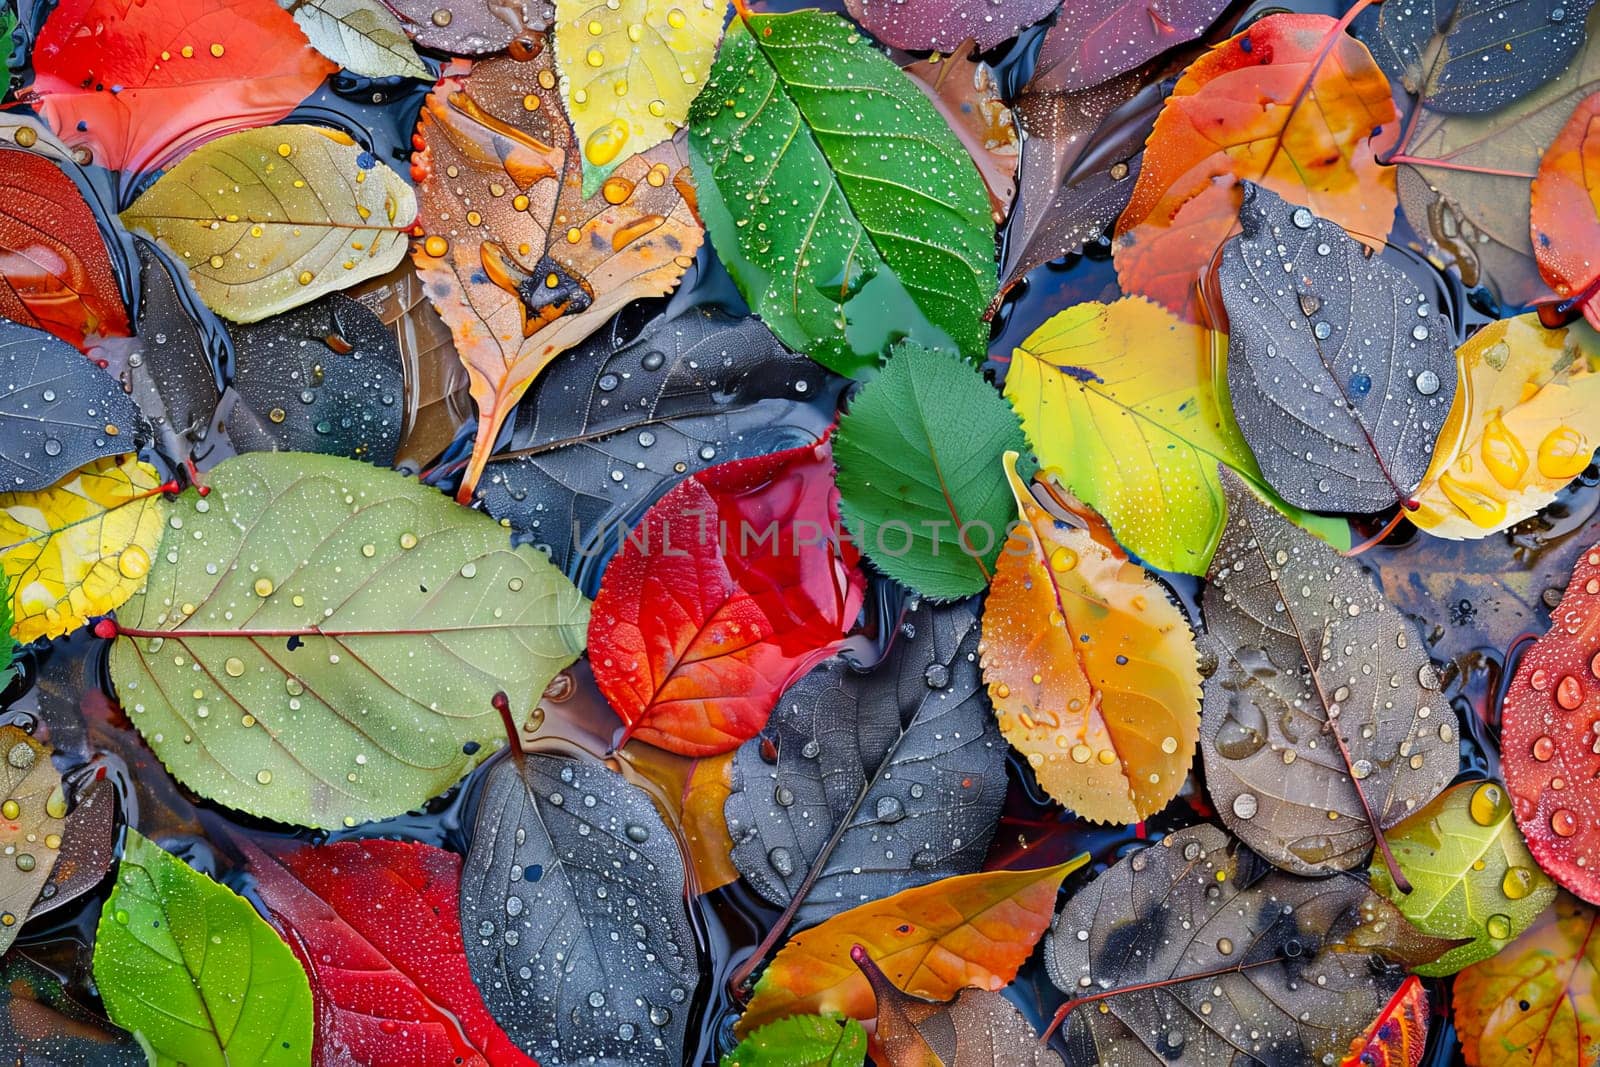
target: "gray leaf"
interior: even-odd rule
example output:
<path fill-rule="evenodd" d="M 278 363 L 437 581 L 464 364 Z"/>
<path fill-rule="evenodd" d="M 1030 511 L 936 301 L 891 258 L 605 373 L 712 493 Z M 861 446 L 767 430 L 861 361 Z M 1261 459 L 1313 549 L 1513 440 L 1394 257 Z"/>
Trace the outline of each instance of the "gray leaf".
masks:
<path fill-rule="evenodd" d="M 677 481 L 709 466 L 815 441 L 832 422 L 843 381 L 807 358 L 787 351 L 758 320 L 697 307 L 676 318 L 653 320 L 635 340 L 617 347 L 603 333 L 558 358 L 543 372 L 517 410 L 511 445 L 513 460 L 491 462 L 477 493 L 491 516 L 509 522 L 519 537 L 547 548 L 553 561 L 570 575 L 588 558 L 605 559 L 652 501 Z"/>
<path fill-rule="evenodd" d="M 1269 484 L 1290 504 L 1313 511 L 1367 513 L 1385 509 L 1408 497 L 1423 477 L 1455 393 L 1457 373 L 1449 322 L 1407 276 L 1366 252 L 1340 227 L 1245 181 L 1240 234 L 1224 246 L 1219 280 L 1229 320 L 1228 382 L 1238 423 Z"/>
<path fill-rule="evenodd" d="M 1270 862 L 1301 874 L 1318 874 L 1362 865 L 1375 843 L 1373 823 L 1390 828 L 1439 793 L 1457 769 L 1456 719 L 1414 624 L 1388 604 L 1365 565 L 1341 555 L 1261 502 L 1241 479 L 1225 468 L 1221 473 L 1230 512 L 1203 591 L 1204 645 L 1218 665 L 1205 682 L 1200 740 L 1209 794 L 1227 827 Z"/>
<path fill-rule="evenodd" d="M 471 847 L 461 873 L 460 916 L 468 965 L 492 1015 L 520 1047 L 548 1067 L 601 1064 L 634 1067 L 680 1067 L 687 1016 L 699 975 L 694 939 L 685 908 L 686 874 L 678 847 L 647 795 L 604 766 L 529 753 L 521 759 L 504 758 L 487 775 Z"/>
<path fill-rule="evenodd" d="M 1069 1063 L 1129 1067 L 1164 1067 L 1171 1062 L 1244 1067 L 1289 1067 L 1338 1062 L 1400 984 L 1404 969 L 1436 958 L 1453 943 L 1421 935 L 1362 880 L 1348 874 L 1312 881 L 1265 869 L 1258 858 L 1213 826 L 1203 824 L 1170 834 L 1159 843 L 1126 856 L 1071 898 L 1056 916 L 1045 945 L 1045 960 L 1052 983 L 1082 1003 L 1068 1014 L 1062 1029 Z"/>
<path fill-rule="evenodd" d="M 808 927 L 851 907 L 907 888 L 979 870 L 1006 792 L 1005 747 L 984 692 L 976 655 L 981 628 L 971 607 L 959 604 L 948 607 L 913 606 L 884 662 L 865 674 L 836 657 L 825 661 L 784 693 L 764 732 L 738 748 L 732 766 L 733 791 L 725 804 L 734 864 L 763 897 L 783 907 L 804 891 L 794 928 Z"/>
<path fill-rule="evenodd" d="M 137 410 L 112 377 L 76 349 L 48 333 L 0 318 L 0 491 L 30 491 L 46 488 L 90 461 L 136 450 Z"/>

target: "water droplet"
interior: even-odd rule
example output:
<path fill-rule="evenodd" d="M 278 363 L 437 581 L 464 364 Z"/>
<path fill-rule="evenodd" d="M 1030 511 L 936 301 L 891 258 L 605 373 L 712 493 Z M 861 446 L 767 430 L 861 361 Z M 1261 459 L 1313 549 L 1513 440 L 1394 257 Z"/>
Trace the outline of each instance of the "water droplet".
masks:
<path fill-rule="evenodd" d="M 1502 893 L 1510 900 L 1519 900 L 1528 896 L 1535 888 L 1537 879 L 1533 871 L 1526 866 L 1511 866 L 1506 871 L 1501 884 Z"/>
<path fill-rule="evenodd" d="M 879 821 L 887 823 L 896 823 L 903 819 L 905 815 L 903 804 L 896 796 L 883 796 L 878 799 L 876 806 L 876 815 Z"/>
<path fill-rule="evenodd" d="M 1550 824 L 1554 833 L 1561 837 L 1571 837 L 1576 831 L 1578 827 L 1578 821 L 1575 813 L 1568 809 L 1558 809 L 1551 815 Z"/>
<path fill-rule="evenodd" d="M 1331 335 L 1332 329 L 1331 325 L 1325 321 L 1318 321 L 1313 328 L 1313 333 L 1316 338 L 1320 340 L 1328 339 Z"/>
<path fill-rule="evenodd" d="M 1314 217 L 1310 211 L 1304 207 L 1298 207 L 1293 212 L 1291 218 L 1292 223 L 1298 228 L 1303 229 L 1308 229 L 1313 225 Z"/>
<path fill-rule="evenodd" d="M 792 876 L 794 872 L 794 865 L 792 855 L 787 848 L 779 846 L 770 850 L 768 854 L 768 862 L 776 873 L 785 878 Z"/>
<path fill-rule="evenodd" d="M 245 665 L 241 658 L 235 657 L 230 657 L 225 660 L 224 669 L 228 676 L 236 678 L 242 677 L 245 671 Z"/>
<path fill-rule="evenodd" d="M 1434 395 L 1440 387 L 1440 380 L 1437 374 L 1429 369 L 1418 374 L 1414 381 L 1415 388 L 1421 395 Z"/>
<path fill-rule="evenodd" d="M 603 993 L 599 991 L 592 991 L 588 996 L 588 1002 L 592 1008 L 600 1008 L 604 1006 L 606 1001 Z"/>
<path fill-rule="evenodd" d="M 1485 924 L 1485 928 L 1490 937 L 1499 940 L 1505 940 L 1510 938 L 1512 934 L 1511 919 L 1506 915 L 1498 913 L 1489 916 Z"/>
<path fill-rule="evenodd" d="M 1529 685 L 1536 691 L 1543 691 L 1547 689 L 1549 682 L 1549 677 L 1547 672 L 1542 668 L 1536 668 L 1531 674 L 1529 680 Z"/>
<path fill-rule="evenodd" d="M 1238 794 L 1234 799 L 1232 806 L 1233 815 L 1241 819 L 1251 819 L 1258 813 L 1258 800 L 1254 794 L 1246 792 Z"/>
<path fill-rule="evenodd" d="M 150 569 L 151 561 L 147 552 L 140 545 L 130 545 L 123 550 L 118 559 L 118 571 L 126 578 L 136 580 L 145 576 Z"/>
<path fill-rule="evenodd" d="M 1428 340 L 1430 332 L 1427 326 L 1419 323 L 1414 326 L 1411 332 L 1414 339 L 1420 341 Z"/>
<path fill-rule="evenodd" d="M 1575 710 L 1582 705 L 1584 694 L 1583 687 L 1576 677 L 1572 675 L 1567 675 L 1562 677 L 1557 686 L 1556 693 L 1556 701 L 1561 708 L 1568 710 Z"/>
<path fill-rule="evenodd" d="M 1509 802 L 1504 790 L 1498 783 L 1484 782 L 1474 791 L 1469 801 L 1469 814 L 1478 825 L 1488 827 L 1501 821 L 1510 813 Z"/>
<path fill-rule="evenodd" d="M 945 665 L 935 663 L 928 666 L 924 672 L 924 680 L 928 687 L 936 690 L 945 688 L 949 683 L 950 677 L 949 670 Z"/>

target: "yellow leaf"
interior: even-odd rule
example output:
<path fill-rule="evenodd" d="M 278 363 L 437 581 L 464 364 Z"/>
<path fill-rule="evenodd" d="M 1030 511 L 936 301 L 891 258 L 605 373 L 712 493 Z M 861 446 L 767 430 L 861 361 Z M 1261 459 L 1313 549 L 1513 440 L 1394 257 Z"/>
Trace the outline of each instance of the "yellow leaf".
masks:
<path fill-rule="evenodd" d="M 391 270 L 403 257 L 416 212 L 415 196 L 404 180 L 343 133 L 310 125 L 282 125 L 234 133 L 203 145 L 169 170 L 120 216 L 125 225 L 163 241 L 187 267 L 199 297 L 217 313 L 237 322 L 254 322 Z"/>
<path fill-rule="evenodd" d="M 161 537 L 164 501 L 157 489 L 162 481 L 154 468 L 129 456 L 89 464 L 52 487 L 40 491 L 0 494 L 0 557 L 10 589 L 15 620 L 13 632 L 19 642 L 62 635 L 83 626 L 88 618 L 115 610 L 142 587 Z"/>
<path fill-rule="evenodd" d="M 1421 506 L 1407 516 L 1415 525 L 1438 537 L 1456 540 L 1476 539 L 1504 529 L 1534 514 L 1554 499 L 1558 491 L 1588 466 L 1600 437 L 1600 343 L 1585 325 L 1547 331 L 1533 313 L 1489 323 L 1456 351 L 1460 386 L 1437 441 L 1432 462 L 1415 496 Z"/>
<path fill-rule="evenodd" d="M 637 742 L 624 747 L 616 755 L 622 775 L 648 792 L 669 825 L 678 827 L 694 879 L 694 891 L 702 895 L 738 880 L 739 874 L 731 859 L 733 844 L 722 809 L 731 792 L 733 751 L 702 759 L 687 757 Z"/>
<path fill-rule="evenodd" d="M 1086 820 L 1111 823 L 1135 823 L 1162 809 L 1185 781 L 1197 744 L 1201 691 L 1195 638 L 1183 614 L 1160 585 L 1088 529 L 1067 526 L 1040 507 L 1015 471 L 1016 453 L 1007 453 L 1004 464 L 1022 518 L 1000 554 L 984 610 L 982 667 L 1003 735 L 1028 761 L 1044 790 Z"/>
<path fill-rule="evenodd" d="M 583 194 L 590 197 L 619 163 L 666 140 L 684 125 L 690 104 L 701 89 L 716 52 L 728 10 L 728 0 L 630 0 L 601 4 L 586 0 L 557 0 L 554 47 L 564 101 L 582 151 Z"/>
<path fill-rule="evenodd" d="M 735 1030 L 741 1037 L 767 1022 L 795 1014 L 840 1014 L 867 1021 L 876 1015 L 876 1001 L 868 980 L 850 958 L 851 945 L 861 944 L 894 984 L 911 995 L 946 1001 L 967 985 L 995 991 L 1010 983 L 1051 920 L 1061 880 L 1088 860 L 1085 854 L 1055 867 L 1026 871 L 995 871 L 944 879 L 853 908 L 793 936 L 767 968 Z"/>

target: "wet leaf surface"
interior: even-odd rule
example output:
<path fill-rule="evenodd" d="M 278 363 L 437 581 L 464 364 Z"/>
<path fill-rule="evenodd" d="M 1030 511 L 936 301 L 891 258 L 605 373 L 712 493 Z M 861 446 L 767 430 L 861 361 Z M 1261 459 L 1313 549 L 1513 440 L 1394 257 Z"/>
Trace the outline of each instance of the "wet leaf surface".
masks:
<path fill-rule="evenodd" d="M 94 976 L 112 1021 L 136 1033 L 161 1061 L 207 1063 L 247 1062 L 270 1066 L 307 1063 L 312 1051 L 313 1005 L 305 974 L 288 947 L 246 901 L 129 828 L 114 890 L 102 909 L 95 942 Z"/>
<path fill-rule="evenodd" d="M 910 51 L 954 51 L 964 40 L 975 39 L 980 50 L 988 50 L 1024 28 L 1049 16 L 1059 6 L 1051 0 L 845 0 L 845 6 L 853 18 L 873 36 L 886 44 Z"/>
<path fill-rule="evenodd" d="M 945 879 L 851 909 L 793 937 L 764 972 L 735 1030 L 741 1037 L 778 1018 L 802 1013 L 837 1013 L 865 1021 L 877 1014 L 872 988 L 850 957 L 851 946 L 861 944 L 900 990 L 930 999 L 948 999 L 967 986 L 996 991 L 1009 983 L 1048 925 L 1059 885 L 1064 877 L 1086 861 L 1086 856 L 1058 866 L 1025 872 L 988 872 Z"/>
<path fill-rule="evenodd" d="M 863 585 L 853 544 L 830 539 L 839 517 L 830 450 L 826 442 L 718 465 L 681 482 L 650 509 L 606 570 L 590 623 L 591 662 L 598 684 L 625 727 L 623 734 L 684 755 L 711 755 L 733 749 L 760 730 L 784 688 L 834 649 L 853 623 L 862 603 Z"/>
<path fill-rule="evenodd" d="M 1442 310 L 1399 270 L 1371 256 L 1336 225 L 1262 187 L 1246 183 L 1239 219 L 1243 232 L 1223 250 L 1218 280 L 1229 319 L 1228 384 L 1239 426 L 1269 484 L 1290 504 L 1310 510 L 1361 513 L 1380 511 L 1408 498 L 1421 480 L 1458 388 L 1449 325 Z"/>
<path fill-rule="evenodd" d="M 693 309 L 680 316 L 655 320 L 632 340 L 618 345 L 607 331 L 554 359 L 517 409 L 507 459 L 493 461 L 477 492 L 487 511 L 542 548 L 570 576 L 604 561 L 655 498 L 678 480 L 724 462 L 762 455 L 821 437 L 831 423 L 843 381 L 805 357 L 789 352 L 753 317 L 734 318 L 714 309 Z"/>
<path fill-rule="evenodd" d="M 924 94 L 846 22 L 829 12 L 799 11 L 790 14 L 742 16 L 731 25 L 706 88 L 692 108 L 690 146 L 699 207 L 714 245 L 747 301 L 781 340 L 844 375 L 869 377 L 890 344 L 905 338 L 975 357 L 983 352 L 988 334 L 980 318 L 996 287 L 988 197 L 971 159 Z M 745 199 L 745 190 L 769 183 L 781 193 L 765 202 Z M 743 96 L 753 107 L 724 106 L 722 101 Z"/>
<path fill-rule="evenodd" d="M 52 765 L 50 749 L 36 741 L 19 727 L 0 725 L 0 748 L 5 754 L 0 768 L 0 832 L 0 852 L 5 858 L 0 867 L 0 952 L 10 948 L 54 868 L 66 828 L 67 803 L 60 775 Z"/>
<path fill-rule="evenodd" d="M 1368 240 L 1381 240 L 1391 229 L 1395 204 L 1394 170 L 1377 162 L 1400 137 L 1399 119 L 1386 79 L 1362 44 L 1342 35 L 1329 42 L 1335 21 L 1320 15 L 1275 14 L 1211 49 L 1190 66 L 1167 98 L 1153 130 L 1132 197 L 1117 224 L 1115 259 L 1119 281 L 1126 292 L 1148 296 L 1193 321 L 1196 316 L 1196 283 L 1235 228 L 1240 180 L 1251 180 Z"/>
<path fill-rule="evenodd" d="M 479 417 L 478 437 L 457 498 L 466 503 L 515 404 L 553 359 L 600 329 L 607 319 L 632 300 L 662 295 L 674 287 L 703 239 L 687 186 L 687 161 L 674 141 L 625 158 L 596 195 L 584 197 L 579 147 L 564 116 L 552 59 L 547 49 L 529 59 L 497 58 L 477 63 L 466 76 L 446 75 L 427 98 L 416 128 L 419 147 L 412 164 L 426 237 L 412 250 L 417 271 L 440 316 L 450 328 L 470 379 Z"/>
<path fill-rule="evenodd" d="M 1434 798 L 1454 774 L 1459 760 L 1455 718 L 1415 625 L 1389 605 L 1364 564 L 1343 557 L 1264 506 L 1236 476 L 1223 474 L 1230 515 L 1202 599 L 1207 632 L 1201 650 L 1216 657 L 1217 669 L 1207 678 L 1200 740 L 1209 795 L 1226 826 L 1273 864 L 1305 875 L 1352 869 L 1366 861 L 1377 829 L 1391 827 Z"/>
<path fill-rule="evenodd" d="M 1014 452 L 1005 459 L 1019 520 L 1004 549 L 984 609 L 982 667 L 1003 735 L 1026 759 L 1041 787 L 1064 806 L 1091 822 L 1136 823 L 1162 809 L 1183 785 L 1194 757 L 1200 707 L 1200 679 L 1193 631 L 1166 589 L 1127 559 L 1092 514 L 1060 517 L 1046 512 L 1016 474 Z"/>
<path fill-rule="evenodd" d="M 597 764 L 534 754 L 501 760 L 488 774 L 473 842 L 462 872 L 460 915 L 471 972 L 492 1014 L 523 1049 L 547 1067 L 606 1061 L 649 1067 L 682 1064 L 685 1027 L 699 974 L 683 893 L 685 871 L 676 843 L 646 794 Z"/>
<path fill-rule="evenodd" d="M 1051 980 L 1070 997 L 1063 1032 L 1068 1061 L 1156 1067 L 1178 1057 L 1204 1063 L 1255 1062 L 1286 1067 L 1341 1058 L 1400 985 L 1405 968 L 1436 957 L 1450 943 L 1417 934 L 1390 904 L 1353 875 L 1306 880 L 1272 870 L 1250 851 L 1213 826 L 1201 825 L 1175 833 L 1122 859 L 1069 900 L 1054 920 L 1044 953 Z"/>
<path fill-rule="evenodd" d="M 142 587 L 157 552 L 165 504 L 158 492 L 159 478 L 154 468 L 130 456 L 117 460 L 99 460 L 72 473 L 57 484 L 41 491 L 0 494 L 0 559 L 9 585 L 14 623 L 12 634 L 20 641 L 59 636 L 83 626 L 92 617 L 117 609 Z"/>
<path fill-rule="evenodd" d="M 417 56 L 395 14 L 379 0 L 277 0 L 279 6 L 290 12 L 314 48 L 338 65 L 354 73 L 373 78 L 400 76 L 431 80 L 430 73 Z"/>
<path fill-rule="evenodd" d="M 971 608 L 921 606 L 907 610 L 888 656 L 868 673 L 835 656 L 785 691 L 764 731 L 739 747 L 733 758 L 733 787 L 725 805 L 734 863 L 759 894 L 778 906 L 794 906 L 794 930 L 809 927 L 850 908 L 903 889 L 980 869 L 1006 789 L 1004 747 L 983 694 L 977 664 L 978 620 Z"/>
<path fill-rule="evenodd" d="M 473 1067 L 528 1067 L 530 1063 L 492 1019 L 469 973 L 457 912 L 461 857 L 421 843 L 390 841 L 345 841 L 318 847 L 271 844 L 260 847 L 239 840 L 268 915 L 306 970 L 316 1008 L 315 1064 L 409 1060 L 419 1063 L 451 1063 Z"/>
<path fill-rule="evenodd" d="M 1531 191 L 1531 234 L 1541 275 L 1558 298 L 1582 298 L 1583 313 L 1591 324 L 1600 323 L 1600 298 L 1585 293 L 1600 274 L 1600 266 L 1593 254 L 1593 242 L 1600 238 L 1600 183 L 1590 175 L 1600 161 L 1600 92 L 1581 101 L 1542 157 Z"/>
<path fill-rule="evenodd" d="M 878 569 L 923 596 L 944 600 L 980 593 L 991 580 L 1015 508 L 1003 482 L 994 475 L 1005 454 L 1027 449 L 1017 415 L 973 367 L 953 355 L 908 341 L 896 346 L 879 376 L 852 397 L 832 439 L 842 511 L 853 538 Z"/>
<path fill-rule="evenodd" d="M 237 323 L 255 322 L 392 269 L 405 253 L 404 233 L 416 216 L 416 198 L 401 177 L 343 133 L 309 125 L 285 125 L 230 134 L 195 151 L 161 176 L 121 217 L 126 226 L 163 242 L 183 261 L 198 294 L 217 313 Z"/>
<path fill-rule="evenodd" d="M 513 41 L 524 42 L 533 41 L 550 26 L 555 16 L 553 0 L 461 0 L 457 2 L 442 0 L 382 0 L 383 4 L 397 17 L 405 31 L 418 45 L 451 55 L 478 56 L 505 50 Z"/>
<path fill-rule="evenodd" d="M 779 1020 L 757 1030 L 746 1038 L 721 1061 L 721 1067 L 858 1067 L 866 1061 L 867 1037 L 859 1022 L 852 1019 L 837 1020 L 817 1015 L 796 1015 Z"/>
<path fill-rule="evenodd" d="M 38 111 L 71 147 L 88 149 L 94 161 L 111 169 L 141 172 L 163 167 L 197 145 L 232 130 L 272 123 L 284 117 L 337 68 L 314 52 L 292 17 L 271 0 L 181 0 L 159 4 L 125 4 L 117 0 L 69 0 L 52 10 L 33 46 L 34 82 L 21 91 L 38 95 Z"/>
<path fill-rule="evenodd" d="M 1200 37 L 1228 5 L 1218 0 L 1081 0 L 1062 6 L 1060 15 L 1045 35 L 1034 72 L 1034 81 L 1057 90 L 1072 92 L 1092 88 L 1133 69 L 1164 52 Z"/>
<path fill-rule="evenodd" d="M 392 332 L 364 305 L 341 294 L 334 294 L 263 322 L 231 328 L 234 356 L 232 393 L 224 397 L 223 417 L 231 443 L 241 451 L 288 451 L 311 452 L 362 460 L 380 466 L 391 466 L 401 438 L 404 390 L 402 358 Z"/>
<path fill-rule="evenodd" d="M 1500 1067 L 1513 1064 L 1542 1067 L 1594 1061 L 1600 1054 L 1600 1007 L 1595 990 L 1600 987 L 1600 912 L 1562 893 L 1534 926 L 1499 954 L 1464 970 L 1454 981 L 1454 1018 L 1468 1067 Z"/>
<path fill-rule="evenodd" d="M 9 493 L 44 490 L 87 463 L 133 451 L 139 445 L 139 413 L 110 376 L 73 348 L 42 331 L 0 317 L 0 378 L 4 383 L 0 399 L 0 487 Z"/>
<path fill-rule="evenodd" d="M 118 825 L 116 789 L 109 781 L 96 778 L 80 791 L 67 815 L 65 828 L 61 832 L 55 862 L 30 911 L 30 917 L 36 917 L 64 906 L 96 888 L 105 876 L 115 858 Z M 47 834 L 44 843 L 50 848 Z"/>
<path fill-rule="evenodd" d="M 9 147 L 0 149 L 0 315 L 20 324 L 45 330 L 85 351 L 96 339 L 126 335 L 129 331 L 128 318 L 106 248 L 93 213 L 71 178 L 47 158 Z"/>
<path fill-rule="evenodd" d="M 1456 784 L 1385 834 L 1412 889 L 1408 894 L 1397 891 L 1381 859 L 1374 862 L 1369 875 L 1374 889 L 1388 897 L 1420 930 L 1438 937 L 1471 939 L 1438 959 L 1417 968 L 1417 973 L 1430 977 L 1454 974 L 1464 966 L 1493 955 L 1530 925 L 1555 897 L 1555 886 L 1535 864 L 1516 829 L 1509 798 L 1500 782 L 1477 780 Z"/>
<path fill-rule="evenodd" d="M 903 67 L 904 71 L 921 85 L 972 158 L 988 190 L 995 222 L 1003 222 L 1009 213 L 1016 191 L 1016 177 L 1022 141 L 1012 112 L 1003 99 L 992 67 L 970 57 L 975 45 L 965 41 L 946 56 L 935 55 Z"/>
<path fill-rule="evenodd" d="M 556 570 L 529 548 L 512 550 L 501 527 L 398 475 L 347 460 L 296 453 L 260 453 L 234 458 L 209 472 L 210 496 L 187 491 L 174 506 L 146 588 L 118 613 L 111 674 L 134 723 L 176 778 L 203 795 L 232 808 L 297 825 L 336 827 L 405 812 L 453 785 L 504 736 L 492 698 L 506 692 L 510 712 L 521 722 L 548 681 L 581 651 L 588 604 Z"/>
<path fill-rule="evenodd" d="M 1426 1045 L 1431 1019 L 1425 988 L 1414 974 L 1405 980 L 1364 1034 L 1353 1042 L 1349 1051 L 1340 1067 L 1420 1067 L 1427 1050 Z"/>
<path fill-rule="evenodd" d="M 147 1063 L 146 1055 L 132 1036 L 120 1031 L 76 1001 L 53 974 L 20 953 L 10 953 L 0 965 L 0 1029 L 7 1051 L 17 1056 L 20 1063 L 48 1065 L 78 1063 L 106 1067 L 138 1067 Z"/>

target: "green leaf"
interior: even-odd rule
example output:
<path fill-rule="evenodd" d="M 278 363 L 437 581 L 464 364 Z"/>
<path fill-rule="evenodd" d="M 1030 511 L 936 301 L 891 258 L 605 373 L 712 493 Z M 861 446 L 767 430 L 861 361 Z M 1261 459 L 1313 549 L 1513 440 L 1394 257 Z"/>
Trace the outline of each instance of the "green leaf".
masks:
<path fill-rule="evenodd" d="M 798 1015 L 779 1020 L 757 1030 L 721 1059 L 720 1067 L 858 1067 L 865 1062 L 867 1043 L 866 1034 L 860 1023 L 853 1019 L 838 1019 L 817 1015 Z"/>
<path fill-rule="evenodd" d="M 1531 925 L 1556 897 L 1556 886 L 1531 856 L 1512 817 L 1512 808 L 1504 787 L 1495 781 L 1469 781 L 1454 785 L 1384 834 L 1412 889 L 1408 895 L 1397 891 L 1381 857 L 1375 858 L 1370 871 L 1373 888 L 1391 899 L 1408 919 L 1425 933 L 1441 937 L 1470 939 L 1433 962 L 1415 969 L 1425 977 L 1448 976 L 1496 954 Z"/>
<path fill-rule="evenodd" d="M 15 650 L 15 643 L 12 633 L 14 622 L 8 580 L 2 567 L 0 570 L 0 690 L 9 685 L 14 673 L 12 668 Z"/>
<path fill-rule="evenodd" d="M 249 1064 L 265 1067 L 308 1064 L 312 1051 L 312 996 L 305 972 L 288 947 L 245 900 L 155 845 L 129 827 L 115 886 L 100 913 L 93 957 L 93 975 L 112 1022 L 134 1033 L 146 1048 L 152 1064 L 203 1067 Z"/>
<path fill-rule="evenodd" d="M 434 78 L 420 60 L 396 16 L 377 0 L 278 0 L 279 6 L 291 13 L 313 47 L 329 59 L 353 73 L 371 78 L 401 75 L 431 82 Z"/>
<path fill-rule="evenodd" d="M 123 705 L 156 754 L 189 788 L 230 807 L 290 824 L 333 827 L 400 814 L 443 792 L 505 740 L 502 722 L 492 702 L 503 691 L 515 723 L 525 722 L 548 682 L 583 649 L 589 604 L 544 556 L 528 546 L 512 549 L 505 528 L 402 475 L 346 459 L 297 453 L 253 453 L 225 461 L 209 472 L 210 496 L 188 491 L 175 502 L 145 588 L 120 610 L 110 669 Z"/>
<path fill-rule="evenodd" d="M 987 585 L 1016 508 L 1007 483 L 999 474 L 1004 453 L 1028 451 L 1016 413 L 973 367 L 950 354 L 907 341 L 897 347 L 881 373 L 856 396 L 835 433 L 834 446 L 842 513 L 856 542 L 879 569 L 920 594 L 934 599 L 954 599 L 980 592 Z"/>
<path fill-rule="evenodd" d="M 838 372 L 858 377 L 871 374 L 890 344 L 905 337 L 980 359 L 990 332 L 981 317 L 997 286 L 988 195 L 971 159 L 922 90 L 849 24 L 835 14 L 805 10 L 779 15 L 744 14 L 732 21 L 709 79 L 690 110 L 692 163 L 700 210 L 714 245 L 751 307 L 783 341 Z"/>
<path fill-rule="evenodd" d="M 8 65 L 14 46 L 12 34 L 18 22 L 15 14 L 8 9 L 0 9 L 0 98 L 4 97 L 9 90 L 11 80 Z"/>

